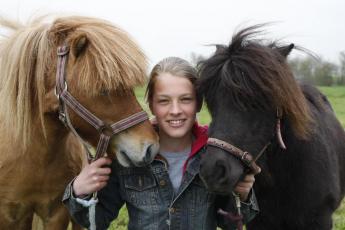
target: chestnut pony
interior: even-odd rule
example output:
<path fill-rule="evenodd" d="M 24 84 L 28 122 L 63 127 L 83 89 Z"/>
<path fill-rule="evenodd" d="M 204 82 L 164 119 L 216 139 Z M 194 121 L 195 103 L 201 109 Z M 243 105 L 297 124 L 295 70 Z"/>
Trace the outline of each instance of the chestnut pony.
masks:
<path fill-rule="evenodd" d="M 205 97 L 212 119 L 209 129 L 209 139 L 206 153 L 201 162 L 200 172 L 209 190 L 224 194 L 229 194 L 239 179 L 250 170 L 257 172 L 257 164 L 263 169 L 256 177 L 254 188 L 260 208 L 260 212 L 246 229 L 285 230 L 330 230 L 332 226 L 332 214 L 340 204 L 345 192 L 345 134 L 326 97 L 313 86 L 297 83 L 285 58 L 295 46 L 292 44 L 286 46 L 258 39 L 262 24 L 244 29 L 234 35 L 228 46 L 219 45 L 215 54 L 201 63 L 199 89 L 201 94 Z"/>
<path fill-rule="evenodd" d="M 91 114 L 104 122 L 108 128 L 114 123 L 138 113 L 145 118 L 139 122 L 116 135 L 110 135 L 109 145 L 103 147 L 109 156 L 117 158 L 122 165 L 127 166 L 131 165 L 140 166 L 151 162 L 158 150 L 158 138 L 147 119 L 133 92 L 134 87 L 146 82 L 146 58 L 140 49 L 127 33 L 108 22 L 99 19 L 75 16 L 58 18 L 53 21 L 46 17 L 38 18 L 25 25 L 5 19 L 0 20 L 1 28 L 7 35 L 1 37 L 0 44 L 0 187 L 0 229 L 31 229 L 32 218 L 34 213 L 43 220 L 44 229 L 66 229 L 69 221 L 68 213 L 62 205 L 61 200 L 65 186 L 80 171 L 83 157 L 79 155 L 83 149 L 79 141 L 59 120 L 58 115 L 61 104 L 55 94 L 56 86 L 56 72 L 61 70 L 57 67 L 58 58 L 57 49 L 62 46 L 68 49 L 64 56 L 66 62 L 63 66 L 66 91 Z M 69 121 L 90 151 L 94 152 L 103 129 L 96 129 L 68 105 L 65 112 L 69 114 Z"/>

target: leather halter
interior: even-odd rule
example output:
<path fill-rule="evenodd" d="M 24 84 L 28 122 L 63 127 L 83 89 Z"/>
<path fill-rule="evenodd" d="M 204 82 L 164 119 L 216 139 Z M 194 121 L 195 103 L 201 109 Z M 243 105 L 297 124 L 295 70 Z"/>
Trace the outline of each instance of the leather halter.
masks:
<path fill-rule="evenodd" d="M 66 65 L 69 51 L 69 47 L 65 45 L 58 47 L 57 52 L 58 57 L 56 79 L 56 83 L 55 94 L 59 101 L 59 118 L 64 124 L 67 127 L 82 141 L 87 152 L 89 162 L 96 160 L 104 155 L 108 147 L 110 138 L 114 135 L 118 133 L 142 122 L 148 119 L 148 115 L 145 111 L 141 111 L 134 114 L 128 117 L 110 125 L 100 119 L 92 113 L 77 101 L 68 91 L 68 89 L 65 74 Z M 71 123 L 67 109 L 67 106 L 75 112 L 88 123 L 94 127 L 100 134 L 100 139 L 99 139 L 96 152 L 94 156 L 90 153 L 89 149 L 90 145 L 84 141 L 77 132 Z"/>
<path fill-rule="evenodd" d="M 221 149 L 229 153 L 234 156 L 238 159 L 248 168 L 252 171 L 252 173 L 256 174 L 260 172 L 260 170 L 256 163 L 256 160 L 260 157 L 270 144 L 270 142 L 265 145 L 255 159 L 249 152 L 247 152 L 242 150 L 238 148 L 231 144 L 219 139 L 209 137 L 207 143 L 208 145 L 216 147 Z"/>
<path fill-rule="evenodd" d="M 249 152 L 245 151 L 242 150 L 229 143 L 219 139 L 215 138 L 209 137 L 207 143 L 208 145 L 216 147 L 221 149 L 229 153 L 241 161 L 246 167 L 250 169 L 252 173 L 256 174 L 260 172 L 260 170 L 256 162 L 262 155 L 266 150 L 267 148 L 271 143 L 271 141 L 268 142 L 261 150 L 258 155 L 254 158 Z M 279 146 L 283 149 L 287 149 L 283 141 L 281 133 L 281 123 L 280 121 L 282 117 L 282 113 L 280 109 L 277 109 L 277 113 L 276 126 L 275 135 L 278 141 Z"/>

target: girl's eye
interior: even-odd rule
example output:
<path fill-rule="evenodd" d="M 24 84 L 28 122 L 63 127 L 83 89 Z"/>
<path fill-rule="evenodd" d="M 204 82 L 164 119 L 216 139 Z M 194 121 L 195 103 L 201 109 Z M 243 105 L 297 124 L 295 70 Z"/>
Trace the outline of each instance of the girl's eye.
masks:
<path fill-rule="evenodd" d="M 164 99 L 159 99 L 158 102 L 160 104 L 167 104 L 169 101 L 170 100 Z"/>
<path fill-rule="evenodd" d="M 182 98 L 181 101 L 184 103 L 188 103 L 192 101 L 193 99 L 194 98 L 187 97 L 186 98 Z"/>

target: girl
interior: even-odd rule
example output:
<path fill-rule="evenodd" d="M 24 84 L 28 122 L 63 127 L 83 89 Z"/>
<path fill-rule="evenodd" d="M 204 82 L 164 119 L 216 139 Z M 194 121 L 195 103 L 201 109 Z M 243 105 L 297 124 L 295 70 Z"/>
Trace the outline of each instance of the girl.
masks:
<path fill-rule="evenodd" d="M 147 88 L 146 94 L 150 109 L 155 118 L 155 126 L 160 138 L 160 152 L 151 164 L 145 167 L 132 167 L 128 168 L 122 167 L 119 163 L 108 158 L 101 158 L 85 167 L 79 175 L 67 187 L 63 200 L 72 215 L 82 226 L 89 227 L 89 221 L 87 216 L 88 210 L 76 201 L 77 196 L 86 199 L 94 192 L 98 190 L 98 202 L 96 208 L 96 223 L 97 229 L 107 229 L 112 220 L 116 218 L 121 207 L 126 203 L 129 215 L 128 229 L 133 230 L 195 229 L 200 230 L 215 230 L 217 226 L 224 227 L 226 222 L 235 228 L 235 224 L 224 220 L 217 212 L 220 203 L 224 204 L 225 198 L 208 192 L 199 176 L 199 165 L 207 139 L 207 127 L 200 126 L 196 121 L 196 113 L 201 109 L 202 101 L 195 89 L 195 85 L 197 78 L 196 70 L 185 60 L 175 57 L 169 57 L 159 62 L 152 70 Z M 246 175 L 243 180 L 236 185 L 235 192 L 239 194 L 242 202 L 241 211 L 245 221 L 249 221 L 256 213 L 258 209 L 253 192 L 250 192 L 254 182 L 254 175 Z"/>

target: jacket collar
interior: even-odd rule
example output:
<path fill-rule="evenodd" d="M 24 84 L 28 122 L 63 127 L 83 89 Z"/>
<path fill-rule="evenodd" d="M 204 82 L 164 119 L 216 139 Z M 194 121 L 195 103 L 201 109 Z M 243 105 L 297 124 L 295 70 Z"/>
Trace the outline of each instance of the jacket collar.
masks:
<path fill-rule="evenodd" d="M 208 137 L 207 133 L 208 129 L 208 126 L 205 125 L 203 126 L 200 125 L 196 122 L 193 127 L 193 128 L 192 132 L 195 139 L 192 144 L 191 152 L 189 156 L 189 158 L 193 157 L 200 149 L 206 145 Z"/>
<path fill-rule="evenodd" d="M 199 125 L 197 122 L 195 122 L 192 132 L 195 138 L 192 144 L 191 151 L 188 158 L 185 162 L 183 168 L 183 172 L 185 172 L 189 161 L 192 158 L 206 145 L 208 137 L 207 133 L 208 129 L 208 126 L 204 125 L 204 126 Z"/>

